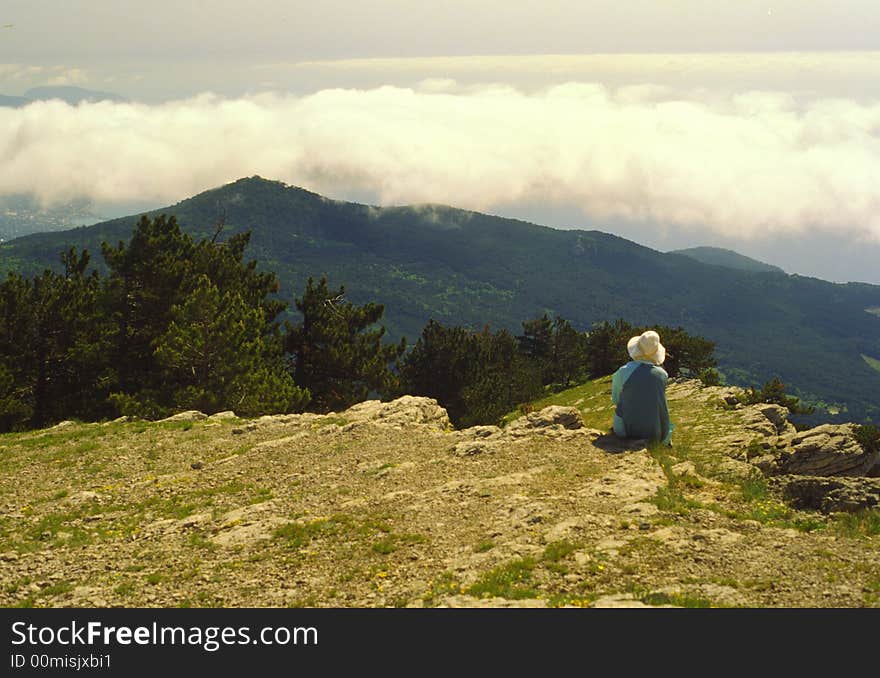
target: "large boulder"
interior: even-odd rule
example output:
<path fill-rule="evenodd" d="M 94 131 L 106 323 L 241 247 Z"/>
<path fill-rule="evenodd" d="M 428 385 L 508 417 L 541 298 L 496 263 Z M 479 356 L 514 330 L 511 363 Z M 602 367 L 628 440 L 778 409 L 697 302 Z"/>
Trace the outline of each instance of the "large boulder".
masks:
<path fill-rule="evenodd" d="M 880 506 L 880 479 L 847 477 L 783 476 L 775 481 L 782 486 L 782 493 L 795 507 L 805 509 L 817 509 L 827 513 L 839 511 L 854 512 Z"/>
<path fill-rule="evenodd" d="M 341 416 L 351 421 L 368 421 L 375 423 L 404 426 L 413 425 L 423 425 L 432 426 L 445 430 L 452 427 L 446 410 L 438 404 L 437 400 L 425 397 L 406 395 L 388 402 L 383 402 L 376 400 L 365 401 L 357 404 L 344 411 Z"/>
<path fill-rule="evenodd" d="M 527 435 L 538 432 L 558 431 L 563 430 L 574 430 L 583 428 L 583 421 L 579 412 L 575 407 L 555 406 L 548 406 L 537 412 L 530 413 L 511 422 L 505 429 L 506 434 L 514 436 Z"/>
<path fill-rule="evenodd" d="M 207 419 L 208 415 L 196 410 L 190 410 L 175 414 L 166 418 L 159 420 L 159 422 L 184 422 L 199 421 Z"/>
<path fill-rule="evenodd" d="M 209 420 L 216 421 L 228 420 L 237 418 L 237 416 L 234 412 L 230 410 L 226 410 L 213 414 L 208 417 Z"/>
<path fill-rule="evenodd" d="M 730 407 L 735 407 L 743 404 L 743 392 L 739 389 L 731 387 L 717 387 L 717 394 L 726 405 Z"/>
<path fill-rule="evenodd" d="M 459 435 L 462 439 L 469 440 L 483 439 L 498 436 L 502 434 L 503 430 L 497 426 L 491 425 L 479 425 L 460 430 Z"/>
<path fill-rule="evenodd" d="M 783 449 L 778 465 L 782 473 L 815 476 L 863 476 L 877 464 L 878 452 L 868 453 L 855 436 L 855 425 L 849 424 L 835 425 L 825 424 L 811 429 L 793 434 L 787 440 L 788 446 Z"/>
<path fill-rule="evenodd" d="M 781 434 L 788 432 L 792 433 L 796 432 L 794 426 L 788 422 L 789 411 L 786 407 L 776 404 L 759 404 L 754 407 L 776 428 L 776 433 Z"/>
<path fill-rule="evenodd" d="M 743 428 L 750 432 L 754 432 L 766 437 L 776 436 L 786 432 L 790 433 L 794 431 L 794 427 L 787 421 L 788 410 L 781 406 L 773 404 L 758 404 L 742 408 L 741 413 Z"/>

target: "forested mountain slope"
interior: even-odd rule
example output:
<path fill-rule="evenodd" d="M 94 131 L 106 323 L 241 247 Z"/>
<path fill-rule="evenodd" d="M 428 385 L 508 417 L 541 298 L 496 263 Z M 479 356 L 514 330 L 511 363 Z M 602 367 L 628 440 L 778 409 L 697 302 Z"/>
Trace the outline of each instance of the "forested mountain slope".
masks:
<path fill-rule="evenodd" d="M 880 287 L 866 284 L 837 284 L 784 273 L 743 271 L 705 264 L 680 254 L 665 254 L 600 231 L 564 230 L 437 205 L 381 208 L 337 201 L 277 182 L 252 176 L 153 212 L 175 214 L 186 231 L 209 238 L 221 216 L 225 221 L 225 234 L 246 230 L 254 232 L 248 253 L 264 269 L 276 271 L 282 283 L 281 296 L 289 300 L 302 291 L 307 276 L 327 274 L 332 284 L 343 283 L 352 302 L 378 301 L 386 305 L 385 322 L 393 339 L 404 334 L 414 340 L 430 317 L 446 323 L 521 329 L 520 322 L 547 311 L 567 317 L 578 329 L 588 329 L 594 322 L 622 317 L 635 323 L 677 325 L 715 341 L 721 369 L 732 384 L 759 384 L 777 374 L 798 394 L 831 410 L 818 413 L 833 420 L 880 420 L 880 375 L 861 356 L 880 358 L 880 317 L 865 310 L 880 307 Z M 32 273 L 59 262 L 59 252 L 72 244 L 98 253 L 102 241 L 128 240 L 138 217 L 131 216 L 65 232 L 35 234 L 0 245 L 0 274 L 11 269 Z"/>

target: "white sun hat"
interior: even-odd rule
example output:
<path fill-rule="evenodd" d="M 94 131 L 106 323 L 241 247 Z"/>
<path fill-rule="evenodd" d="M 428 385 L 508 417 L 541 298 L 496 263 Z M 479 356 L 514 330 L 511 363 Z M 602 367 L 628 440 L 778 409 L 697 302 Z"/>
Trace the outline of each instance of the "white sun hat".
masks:
<path fill-rule="evenodd" d="M 627 342 L 627 349 L 629 354 L 633 360 L 643 360 L 652 362 L 657 365 L 661 365 L 664 361 L 666 356 L 666 349 L 660 342 L 660 338 L 657 332 L 649 330 L 639 336 L 633 337 Z"/>

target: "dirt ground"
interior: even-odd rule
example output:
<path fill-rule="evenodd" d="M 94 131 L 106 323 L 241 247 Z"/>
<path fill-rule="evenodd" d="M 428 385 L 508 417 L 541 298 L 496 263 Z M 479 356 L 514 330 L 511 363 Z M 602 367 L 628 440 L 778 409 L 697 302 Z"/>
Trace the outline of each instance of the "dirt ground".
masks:
<path fill-rule="evenodd" d="M 441 409 L 412 398 L 386 417 L 378 403 L 333 415 L 288 415 L 249 421 L 227 418 L 155 423 L 64 424 L 42 431 L 0 436 L 0 603 L 4 606 L 647 606 L 880 606 L 880 554 L 875 517 L 828 516 L 789 509 L 750 465 L 732 458 L 754 433 L 743 433 L 743 412 L 722 408 L 715 391 L 686 384 L 670 387 L 670 402 L 677 428 L 673 448 L 622 445 L 609 434 L 608 380 L 598 380 L 555 399 L 578 408 L 587 426 L 575 429 L 552 426 L 510 434 L 494 429 L 458 431 L 447 429 Z"/>

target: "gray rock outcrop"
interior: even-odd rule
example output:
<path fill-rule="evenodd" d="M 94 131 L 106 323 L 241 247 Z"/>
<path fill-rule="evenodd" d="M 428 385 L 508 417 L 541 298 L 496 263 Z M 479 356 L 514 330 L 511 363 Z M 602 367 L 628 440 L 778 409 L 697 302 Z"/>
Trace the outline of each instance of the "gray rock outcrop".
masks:
<path fill-rule="evenodd" d="M 207 419 L 207 415 L 197 410 L 190 410 L 175 414 L 158 421 L 161 422 L 177 422 L 198 421 Z"/>
<path fill-rule="evenodd" d="M 575 407 L 549 406 L 537 412 L 533 412 L 515 420 L 502 429 L 496 426 L 475 426 L 456 432 L 457 442 L 452 449 L 453 455 L 467 457 L 496 452 L 510 445 L 524 440 L 533 435 L 537 435 L 560 439 L 581 435 L 600 436 L 602 432 L 585 428 L 579 411 Z"/>
<path fill-rule="evenodd" d="M 874 476 L 880 464 L 880 452 L 870 452 L 858 441 L 856 424 L 825 424 L 799 432 L 787 421 L 788 409 L 774 404 L 758 404 L 739 408 L 742 419 L 743 433 L 729 436 L 724 440 L 730 447 L 732 455 L 749 462 L 774 479 L 785 497 L 797 507 L 825 511 L 856 511 L 880 505 L 880 480 L 868 476 Z"/>
<path fill-rule="evenodd" d="M 547 430 L 559 431 L 563 429 L 574 430 L 583 428 L 583 421 L 578 410 L 574 407 L 556 406 L 548 406 L 537 412 L 530 413 L 512 422 L 506 427 L 505 432 L 511 436 L 526 435 Z"/>
<path fill-rule="evenodd" d="M 783 451 L 779 466 L 783 473 L 816 476 L 864 476 L 877 463 L 878 453 L 871 454 L 865 451 L 855 435 L 855 426 L 851 424 L 836 425 L 825 424 L 814 428 L 794 434 L 787 439 L 788 446 Z"/>
<path fill-rule="evenodd" d="M 365 401 L 357 404 L 344 411 L 341 416 L 351 421 L 370 421 L 374 423 L 380 423 L 405 426 L 412 425 L 423 425 L 434 426 L 443 430 L 452 428 L 446 410 L 433 398 L 406 395 L 388 402 L 383 402 L 376 400 Z"/>
<path fill-rule="evenodd" d="M 826 424 L 805 431 L 751 441 L 745 452 L 746 459 L 769 475 L 787 474 L 828 477 L 847 476 L 866 476 L 877 463 L 877 453 L 867 453 L 855 436 L 855 426 L 848 424 L 836 425 Z"/>
<path fill-rule="evenodd" d="M 238 417 L 232 410 L 218 412 L 209 416 L 208 419 L 213 421 L 234 419 Z"/>

